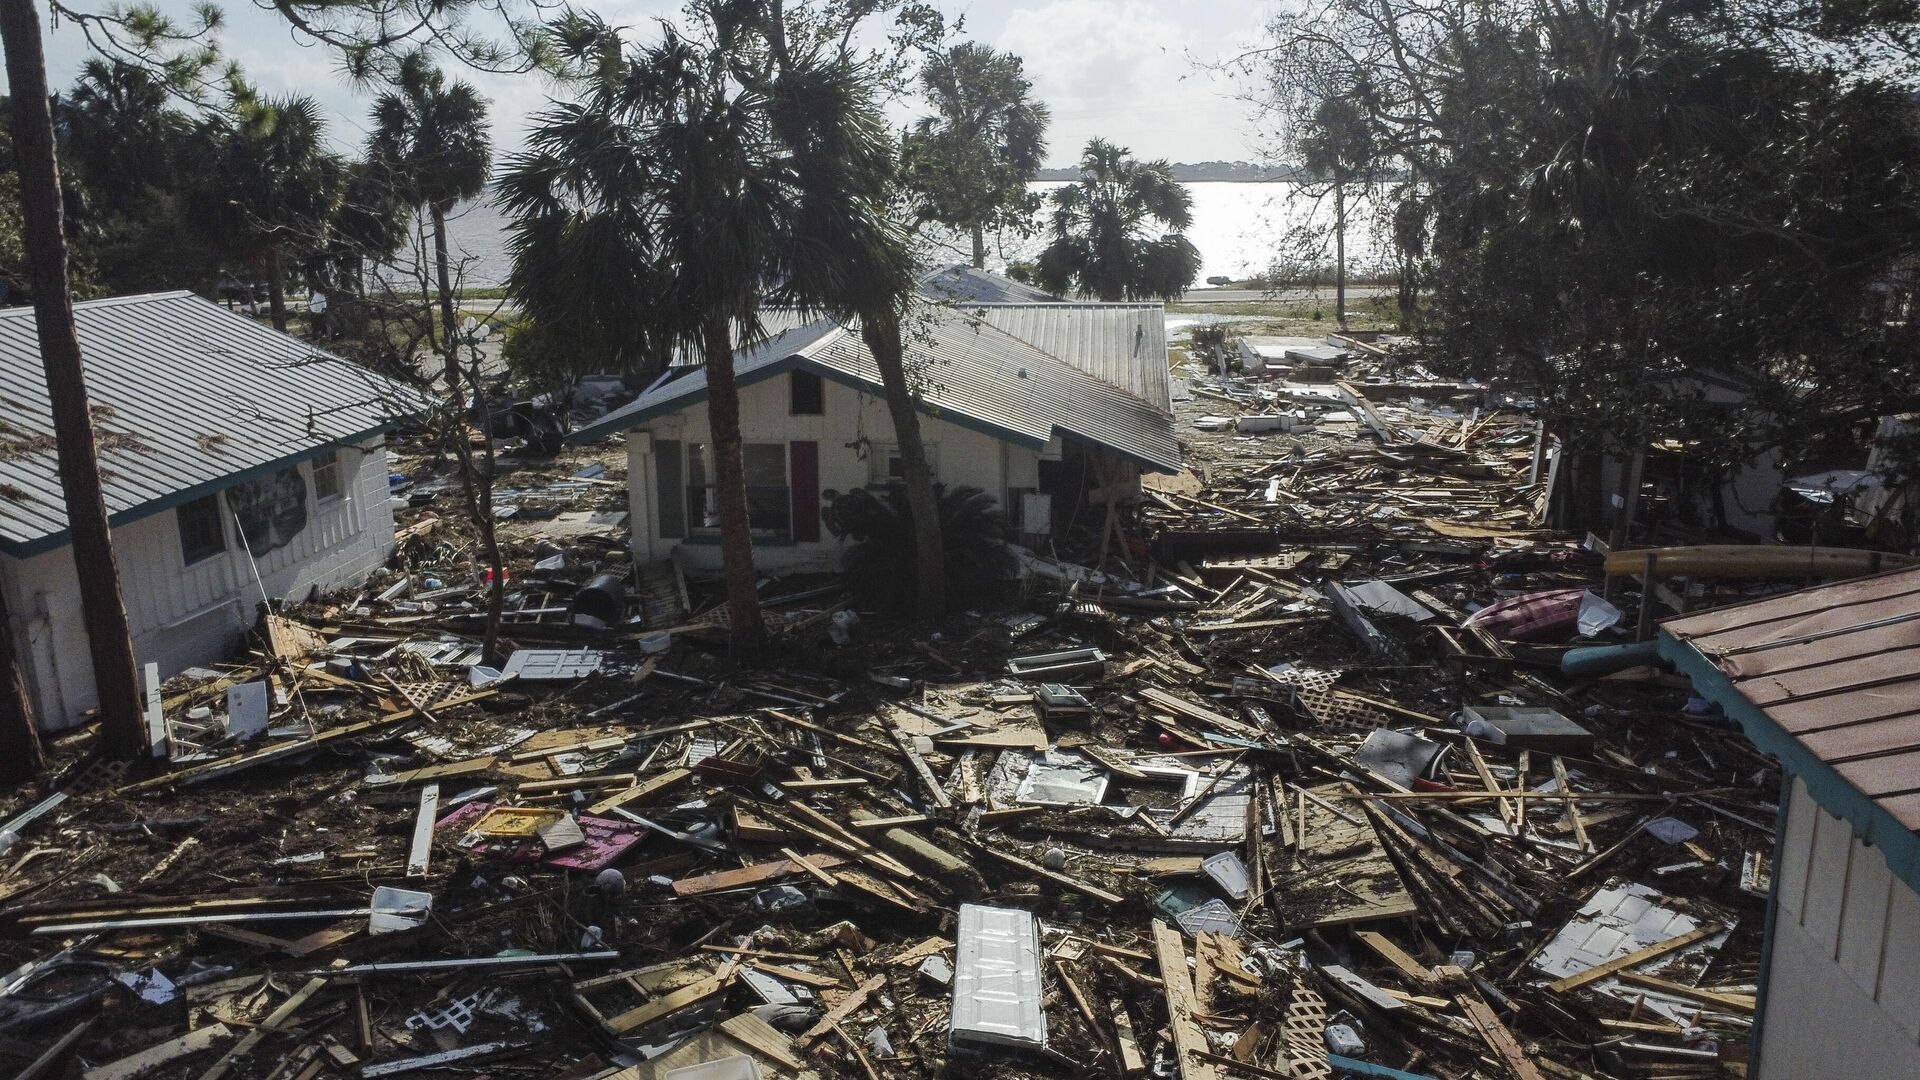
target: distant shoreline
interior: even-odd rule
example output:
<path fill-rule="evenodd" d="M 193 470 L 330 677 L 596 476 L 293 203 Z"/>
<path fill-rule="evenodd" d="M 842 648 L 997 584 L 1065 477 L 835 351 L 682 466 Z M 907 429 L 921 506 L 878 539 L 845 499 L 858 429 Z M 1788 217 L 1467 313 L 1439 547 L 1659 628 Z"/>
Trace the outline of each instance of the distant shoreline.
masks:
<path fill-rule="evenodd" d="M 1231 183 L 1291 183 L 1303 180 L 1302 169 L 1290 166 L 1266 167 L 1243 162 L 1223 163 L 1172 164 L 1173 178 L 1176 182 L 1190 183 L 1226 182 Z M 1066 182 L 1078 179 L 1080 174 L 1078 166 L 1041 169 L 1033 178 L 1035 182 Z"/>

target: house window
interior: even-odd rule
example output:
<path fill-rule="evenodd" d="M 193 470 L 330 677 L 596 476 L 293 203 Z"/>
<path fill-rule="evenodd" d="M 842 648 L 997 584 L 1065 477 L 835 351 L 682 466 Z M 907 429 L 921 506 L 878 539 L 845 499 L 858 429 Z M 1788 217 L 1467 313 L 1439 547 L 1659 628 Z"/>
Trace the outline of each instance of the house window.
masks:
<path fill-rule="evenodd" d="M 323 501 L 340 497 L 343 492 L 340 455 L 337 450 L 328 450 L 313 459 L 313 482 L 316 501 Z"/>
<path fill-rule="evenodd" d="M 870 472 L 870 484 L 882 486 L 904 485 L 906 477 L 903 460 L 897 445 L 876 443 L 871 445 L 868 459 Z M 936 444 L 923 444 L 930 473 L 937 480 L 939 476 L 939 465 L 938 448 Z"/>
<path fill-rule="evenodd" d="M 779 443 L 745 443 L 742 451 L 749 524 L 755 536 L 784 539 L 791 537 L 791 498 L 786 445 Z M 705 444 L 687 444 L 687 479 L 685 490 L 688 523 L 692 534 L 712 534 L 720 528 L 711 449 Z"/>
<path fill-rule="evenodd" d="M 175 510 L 184 565 L 192 565 L 226 551 L 219 498 L 215 495 L 209 495 L 180 506 Z"/>
<path fill-rule="evenodd" d="M 790 416 L 819 416 L 824 414 L 824 386 L 822 378 L 817 373 L 795 370 L 790 373 Z"/>

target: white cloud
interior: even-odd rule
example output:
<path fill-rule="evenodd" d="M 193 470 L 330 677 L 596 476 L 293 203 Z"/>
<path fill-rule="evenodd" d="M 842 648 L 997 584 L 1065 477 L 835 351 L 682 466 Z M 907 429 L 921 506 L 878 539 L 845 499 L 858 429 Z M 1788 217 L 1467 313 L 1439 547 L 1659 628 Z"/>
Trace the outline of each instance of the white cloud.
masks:
<path fill-rule="evenodd" d="M 1131 148 L 1137 155 L 1185 160 L 1249 158 L 1242 105 L 1231 99 L 1231 83 L 1202 68 L 1196 58 L 1212 59 L 1219 38 L 1175 5 L 1146 3 L 1142 0 L 1051 0 L 1009 12 L 993 45 L 1022 57 L 1036 93 L 1054 111 L 1048 159 L 1060 165 L 1074 160 L 1087 141 L 1097 135 Z"/>

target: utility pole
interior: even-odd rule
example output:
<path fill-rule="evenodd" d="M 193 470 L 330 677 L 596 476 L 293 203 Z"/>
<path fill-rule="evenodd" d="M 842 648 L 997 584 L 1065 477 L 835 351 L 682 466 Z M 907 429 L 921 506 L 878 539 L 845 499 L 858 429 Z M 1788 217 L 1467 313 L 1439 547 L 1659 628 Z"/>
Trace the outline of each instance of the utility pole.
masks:
<path fill-rule="evenodd" d="M 20 179 L 24 239 L 41 356 L 45 370 L 55 431 L 57 458 L 98 699 L 102 743 L 109 756 L 132 759 L 144 750 L 146 740 L 135 659 L 111 544 L 70 291 L 60 186 L 39 17 L 31 0 L 0 0 L 0 30 L 14 113 L 13 135 Z"/>

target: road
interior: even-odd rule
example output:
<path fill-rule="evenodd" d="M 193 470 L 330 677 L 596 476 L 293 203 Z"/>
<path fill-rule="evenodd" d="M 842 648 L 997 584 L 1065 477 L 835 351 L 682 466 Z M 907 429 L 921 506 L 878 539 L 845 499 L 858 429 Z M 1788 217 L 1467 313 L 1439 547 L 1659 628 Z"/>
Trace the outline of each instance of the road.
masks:
<path fill-rule="evenodd" d="M 1333 300 L 1335 290 L 1330 286 L 1316 288 L 1284 289 L 1272 294 L 1256 289 L 1201 288 L 1189 290 L 1176 304 L 1219 304 L 1252 303 L 1320 299 Z M 1392 286 L 1365 285 L 1350 285 L 1346 291 L 1349 298 L 1394 295 L 1396 291 Z"/>

